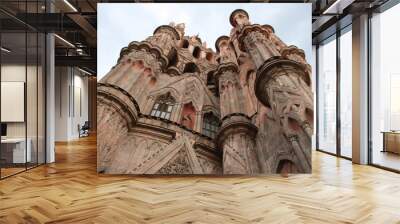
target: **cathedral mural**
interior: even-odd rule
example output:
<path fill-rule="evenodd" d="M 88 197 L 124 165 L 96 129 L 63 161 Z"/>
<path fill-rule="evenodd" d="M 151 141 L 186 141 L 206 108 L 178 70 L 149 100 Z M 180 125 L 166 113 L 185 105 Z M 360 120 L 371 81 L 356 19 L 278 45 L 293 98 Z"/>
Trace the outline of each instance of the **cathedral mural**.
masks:
<path fill-rule="evenodd" d="M 142 41 L 133 41 L 126 47 L 121 50 L 117 64 L 98 82 L 97 110 L 98 116 L 98 131 L 97 144 L 98 172 L 109 174 L 213 174 L 218 175 L 231 174 L 311 173 L 311 139 L 313 131 L 313 94 L 311 88 L 311 68 L 305 59 L 305 52 L 295 46 L 288 46 L 276 35 L 273 27 L 266 24 L 250 23 L 248 12 L 238 9 L 231 13 L 229 20 L 232 27 L 230 35 L 219 37 L 215 44 L 216 52 L 206 46 L 198 36 L 185 36 L 185 24 L 176 24 L 162 25 L 155 29 L 153 35 Z"/>

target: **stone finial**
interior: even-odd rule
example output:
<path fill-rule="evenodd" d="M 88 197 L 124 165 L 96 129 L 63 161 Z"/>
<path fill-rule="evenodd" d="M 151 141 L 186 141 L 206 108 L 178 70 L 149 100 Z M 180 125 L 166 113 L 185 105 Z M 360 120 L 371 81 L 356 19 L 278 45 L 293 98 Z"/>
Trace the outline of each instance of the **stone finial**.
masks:
<path fill-rule="evenodd" d="M 224 35 L 222 36 L 221 36 L 217 39 L 215 43 L 215 47 L 218 53 L 220 52 L 220 48 L 224 43 L 225 42 L 229 42 L 229 37 Z"/>
<path fill-rule="evenodd" d="M 237 9 L 233 11 L 230 16 L 230 22 L 233 27 L 236 27 L 237 25 L 241 26 L 250 24 L 249 20 L 249 16 L 247 12 L 245 10 L 241 9 Z"/>
<path fill-rule="evenodd" d="M 218 38 L 215 45 L 216 49 L 219 54 L 219 63 L 233 63 L 237 65 L 237 61 L 233 46 L 232 45 L 228 36 L 222 36 Z"/>
<path fill-rule="evenodd" d="M 200 44 L 202 43 L 202 41 L 200 37 L 199 38 L 199 34 L 197 34 L 195 35 L 190 37 L 190 41 L 194 43 L 196 42 Z"/>
<path fill-rule="evenodd" d="M 153 35 L 155 35 L 159 33 L 167 33 L 171 35 L 176 39 L 179 40 L 180 38 L 180 36 L 176 29 L 172 26 L 168 25 L 162 25 L 158 27 L 154 30 Z"/>
<path fill-rule="evenodd" d="M 262 27 L 272 33 L 276 33 L 275 32 L 274 28 L 270 25 L 269 24 L 265 24 L 263 25 L 262 26 Z"/>
<path fill-rule="evenodd" d="M 181 37 L 183 37 L 185 33 L 185 23 L 178 23 L 180 24 L 176 24 L 174 27 L 178 32 L 179 33 Z"/>

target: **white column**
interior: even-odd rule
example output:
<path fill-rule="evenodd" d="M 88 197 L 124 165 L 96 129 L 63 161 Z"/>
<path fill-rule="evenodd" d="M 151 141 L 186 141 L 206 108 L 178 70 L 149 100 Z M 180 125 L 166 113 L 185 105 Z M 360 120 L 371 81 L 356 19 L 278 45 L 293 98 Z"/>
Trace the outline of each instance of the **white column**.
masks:
<path fill-rule="evenodd" d="M 46 163 L 51 163 L 55 161 L 55 146 L 54 142 L 55 130 L 55 58 L 54 47 L 55 49 L 54 35 L 50 33 L 46 35 L 46 61 L 47 65 L 46 70 Z"/>
<path fill-rule="evenodd" d="M 368 160 L 368 38 L 368 15 L 365 14 L 353 20 L 352 29 L 352 68 L 353 72 L 352 87 L 352 93 L 353 97 L 352 102 L 352 162 L 359 164 L 367 164 Z"/>

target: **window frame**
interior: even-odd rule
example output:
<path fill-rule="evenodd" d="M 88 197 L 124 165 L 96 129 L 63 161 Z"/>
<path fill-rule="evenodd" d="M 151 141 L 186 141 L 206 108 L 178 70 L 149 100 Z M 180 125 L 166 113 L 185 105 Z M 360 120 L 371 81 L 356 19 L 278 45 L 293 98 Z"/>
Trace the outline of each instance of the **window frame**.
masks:
<path fill-rule="evenodd" d="M 203 114 L 202 127 L 201 131 L 202 134 L 211 138 L 214 139 L 217 135 L 219 127 L 219 122 L 220 124 L 219 118 L 212 112 L 206 112 Z"/>
<path fill-rule="evenodd" d="M 316 121 L 315 125 L 316 129 L 316 151 L 326 153 L 331 155 L 349 160 L 352 160 L 352 158 L 342 155 L 341 148 L 341 119 L 340 115 L 341 111 L 340 104 L 341 106 L 341 92 L 340 88 L 341 84 L 341 65 L 340 61 L 341 59 L 340 46 L 341 36 L 348 32 L 352 32 L 352 23 L 349 23 L 344 27 L 338 30 L 333 34 L 320 41 L 316 45 L 316 70 L 315 68 L 316 76 L 316 81 L 315 79 L 316 87 L 316 97 L 315 101 L 316 105 Z M 329 42 L 332 41 L 336 41 L 336 76 L 336 121 L 336 151 L 333 153 L 320 148 L 319 137 L 319 112 L 320 114 L 319 107 L 319 97 L 321 89 L 319 83 L 319 57 L 320 59 L 319 50 L 320 44 Z"/>
<path fill-rule="evenodd" d="M 157 98 L 154 103 L 152 109 L 150 113 L 151 116 L 155 117 L 170 120 L 171 118 L 172 112 L 176 101 L 174 97 L 168 92 L 168 93 L 162 95 L 158 97 Z"/>

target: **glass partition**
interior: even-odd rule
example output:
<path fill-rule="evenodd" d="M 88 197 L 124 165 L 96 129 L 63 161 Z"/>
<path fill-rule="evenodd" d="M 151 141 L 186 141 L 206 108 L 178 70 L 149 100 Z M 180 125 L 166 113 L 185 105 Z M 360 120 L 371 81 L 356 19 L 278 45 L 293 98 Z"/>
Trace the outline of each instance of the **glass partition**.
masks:
<path fill-rule="evenodd" d="M 0 103 L 1 138 L 0 151 L 0 178 L 4 178 L 37 166 L 37 165 L 45 163 L 45 62 L 46 55 L 45 52 L 45 46 L 46 42 L 45 35 L 36 29 L 13 17 L 13 13 L 8 14 L 0 11 L 0 45 L 1 49 L 0 64 L 0 88 L 1 92 Z M 1 1 L 0 6 L 7 10 L 14 9 L 17 16 L 23 16 L 25 12 L 32 13 L 36 13 L 43 12 L 44 1 Z"/>
<path fill-rule="evenodd" d="M 333 36 L 319 45 L 318 50 L 318 87 L 319 91 L 317 96 L 318 104 L 318 134 L 317 132 L 318 149 L 324 151 L 331 153 L 336 153 L 336 105 L 336 36 Z"/>
<path fill-rule="evenodd" d="M 26 140 L 27 139 L 26 110 L 26 80 L 27 68 L 26 63 L 27 59 L 26 36 L 26 32 L 3 33 L 1 35 L 1 45 L 2 49 L 1 64 L 1 121 L 2 128 L 1 147 L 1 156 L 2 166 L 1 174 L 3 178 L 25 170 L 26 168 L 26 162 L 30 162 L 31 151 L 29 149 L 29 145 Z"/>
<path fill-rule="evenodd" d="M 46 125 L 45 116 L 46 111 L 45 107 L 46 91 L 45 92 L 46 86 L 45 69 L 46 61 L 45 63 L 46 57 L 45 47 L 46 43 L 45 34 L 41 33 L 38 33 L 38 53 L 37 76 L 37 117 L 37 162 L 39 165 L 45 163 L 46 156 L 45 146 L 46 148 L 45 141 L 45 123 Z"/>
<path fill-rule="evenodd" d="M 28 32 L 27 35 L 27 72 L 27 96 L 26 100 L 27 122 L 27 149 L 30 157 L 27 164 L 27 168 L 33 167 L 37 165 L 37 152 L 38 146 L 37 131 L 38 123 L 37 125 L 38 109 L 37 105 L 38 91 L 37 85 L 38 83 L 38 69 L 37 62 L 38 64 L 37 47 L 38 35 L 34 32 Z"/>

